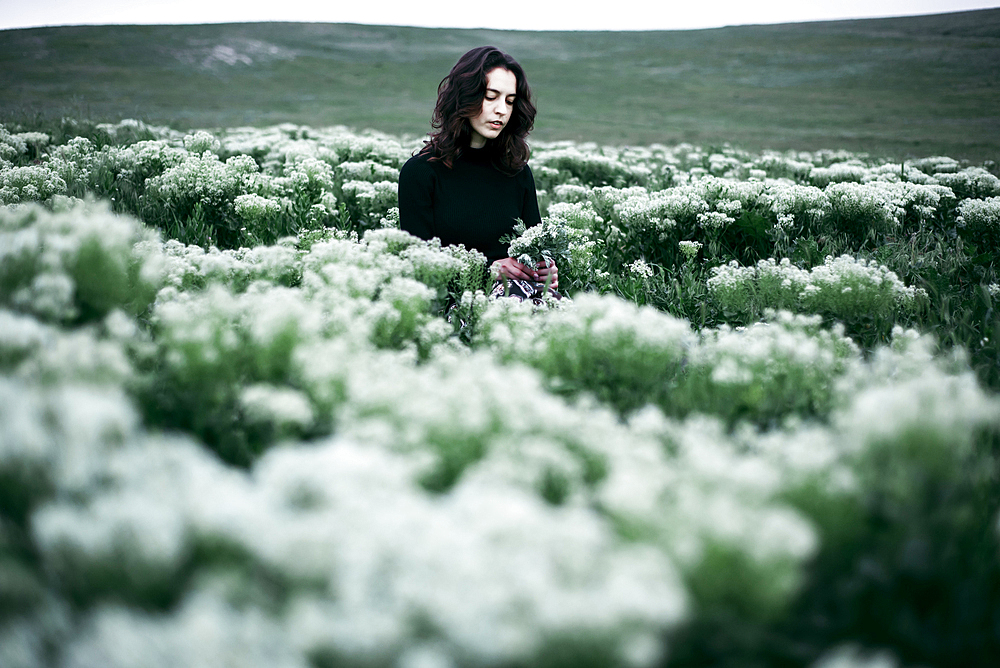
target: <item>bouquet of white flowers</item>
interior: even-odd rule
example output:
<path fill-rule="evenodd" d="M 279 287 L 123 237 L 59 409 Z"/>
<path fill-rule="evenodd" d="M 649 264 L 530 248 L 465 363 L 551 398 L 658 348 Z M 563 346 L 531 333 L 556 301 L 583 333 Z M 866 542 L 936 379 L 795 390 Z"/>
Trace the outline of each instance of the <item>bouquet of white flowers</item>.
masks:
<path fill-rule="evenodd" d="M 540 224 L 527 228 L 519 218 L 513 235 L 501 237 L 501 241 L 509 244 L 508 251 L 509 256 L 529 267 L 535 267 L 539 262 L 563 264 L 568 263 L 570 259 L 571 244 L 582 236 L 582 231 L 567 227 L 562 221 L 544 218 Z"/>

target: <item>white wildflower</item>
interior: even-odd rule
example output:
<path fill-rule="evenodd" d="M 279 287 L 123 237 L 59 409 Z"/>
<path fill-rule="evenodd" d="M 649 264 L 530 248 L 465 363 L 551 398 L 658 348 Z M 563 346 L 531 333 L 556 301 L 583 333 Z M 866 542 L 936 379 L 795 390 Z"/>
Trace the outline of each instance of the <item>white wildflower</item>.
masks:
<path fill-rule="evenodd" d="M 703 246 L 702 242 L 685 240 L 678 243 L 679 250 L 686 260 L 690 261 L 695 259 L 698 253 Z"/>
<path fill-rule="evenodd" d="M 630 273 L 634 276 L 641 279 L 648 279 L 653 277 L 653 268 L 641 259 L 638 259 L 627 266 Z"/>

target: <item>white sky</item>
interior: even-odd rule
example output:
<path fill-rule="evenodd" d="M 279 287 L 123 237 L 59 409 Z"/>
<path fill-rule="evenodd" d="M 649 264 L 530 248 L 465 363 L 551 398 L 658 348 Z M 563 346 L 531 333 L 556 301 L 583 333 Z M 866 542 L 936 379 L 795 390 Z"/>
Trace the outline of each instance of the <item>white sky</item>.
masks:
<path fill-rule="evenodd" d="M 291 21 L 444 27 L 537 30 L 657 30 L 703 28 L 733 25 L 929 14 L 1000 6 L 1000 0 L 795 0 L 688 0 L 679 3 L 660 0 L 460 0 L 254 0 L 213 2 L 209 0 L 0 0 L 0 29 L 49 25 L 203 23 L 270 21 Z"/>

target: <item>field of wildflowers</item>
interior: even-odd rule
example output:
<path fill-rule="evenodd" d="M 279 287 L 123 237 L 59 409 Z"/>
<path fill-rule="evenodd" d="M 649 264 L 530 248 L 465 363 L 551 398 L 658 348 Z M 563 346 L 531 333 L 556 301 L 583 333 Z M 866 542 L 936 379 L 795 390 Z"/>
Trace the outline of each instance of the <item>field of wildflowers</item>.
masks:
<path fill-rule="evenodd" d="M 0 129 L 0 665 L 13 667 L 240 666 L 437 668 L 475 666 L 987 666 L 1000 649 L 1000 179 L 990 170 L 938 156 L 896 164 L 845 152 L 750 153 L 679 146 L 609 147 L 565 142 L 534 145 L 532 159 L 545 225 L 512 241 L 512 253 L 557 258 L 565 300 L 539 306 L 485 298 L 489 277 L 481 254 L 414 238 L 398 229 L 397 170 L 420 143 L 375 133 L 293 126 L 184 133 L 131 121 L 108 125 L 65 122 L 59 134 Z"/>

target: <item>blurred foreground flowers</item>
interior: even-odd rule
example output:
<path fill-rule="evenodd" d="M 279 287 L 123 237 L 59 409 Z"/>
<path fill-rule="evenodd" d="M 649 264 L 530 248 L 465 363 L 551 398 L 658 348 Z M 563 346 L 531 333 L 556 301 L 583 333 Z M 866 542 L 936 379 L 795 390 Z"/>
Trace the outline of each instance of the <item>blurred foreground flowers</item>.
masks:
<path fill-rule="evenodd" d="M 539 180 L 549 179 L 549 224 L 590 233 L 567 252 L 569 281 L 614 282 L 606 240 L 616 235 L 627 280 L 654 291 L 666 258 L 637 250 L 636 238 L 693 271 L 715 257 L 703 280 L 705 302 L 734 320 L 696 327 L 687 318 L 596 290 L 547 306 L 484 300 L 485 264 L 479 253 L 418 240 L 394 228 L 390 182 L 402 149 L 388 140 L 355 137 L 336 142 L 236 131 L 220 139 L 205 133 L 98 149 L 80 142 L 49 148 L 66 186 L 42 205 L 20 203 L 0 209 L 0 666 L 642 666 L 761 661 L 838 666 L 974 663 L 1000 646 L 990 619 L 997 619 L 1000 400 L 982 387 L 962 350 L 941 353 L 932 335 L 906 327 L 932 299 L 883 264 L 844 254 L 801 267 L 774 257 L 721 259 L 728 225 L 752 231 L 759 215 L 776 221 L 761 233 L 775 250 L 794 226 L 833 225 L 845 211 L 868 211 L 881 235 L 932 223 L 951 192 L 995 197 L 988 177 L 944 163 L 913 165 L 905 187 L 892 170 L 761 157 L 750 165 L 722 155 L 691 158 L 694 149 L 632 149 L 602 160 L 568 145 L 539 152 Z M 221 250 L 174 239 L 102 204 L 66 197 L 91 162 L 115 159 L 153 180 L 143 196 L 196 201 L 185 221 L 232 221 L 232 232 L 271 242 Z M 957 207 L 966 226 L 986 231 L 993 201 Z M 6 133 L 0 157 L 9 161 L 43 140 Z M 759 172 L 813 176 L 811 186 L 761 180 Z M 923 166 L 940 184 L 916 183 Z M 854 196 L 830 187 L 857 183 Z"/>

